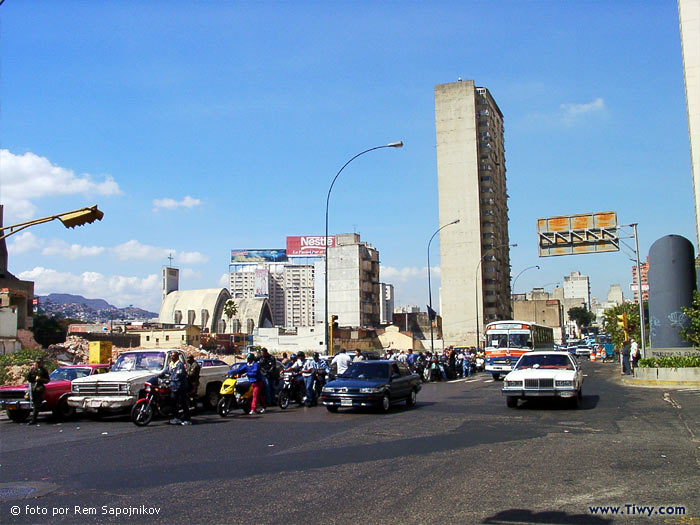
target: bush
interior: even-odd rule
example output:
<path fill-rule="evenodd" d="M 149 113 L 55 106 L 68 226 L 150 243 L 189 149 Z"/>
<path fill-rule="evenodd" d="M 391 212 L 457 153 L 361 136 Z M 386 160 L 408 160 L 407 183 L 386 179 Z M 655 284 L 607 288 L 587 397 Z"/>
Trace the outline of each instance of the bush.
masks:
<path fill-rule="evenodd" d="M 654 358 L 649 358 L 641 359 L 638 364 L 643 368 L 677 368 L 700 367 L 700 356 L 664 356 L 666 357 Z"/>
<path fill-rule="evenodd" d="M 58 367 L 58 363 L 55 360 L 48 358 L 47 354 L 41 349 L 24 349 L 17 352 L 0 356 L 0 385 L 12 384 L 16 384 L 18 379 L 16 367 L 21 367 L 21 377 L 19 382 L 24 381 L 24 375 L 31 367 L 39 357 L 43 357 L 45 366 L 50 373 Z M 13 367 L 15 373 L 10 373 Z"/>

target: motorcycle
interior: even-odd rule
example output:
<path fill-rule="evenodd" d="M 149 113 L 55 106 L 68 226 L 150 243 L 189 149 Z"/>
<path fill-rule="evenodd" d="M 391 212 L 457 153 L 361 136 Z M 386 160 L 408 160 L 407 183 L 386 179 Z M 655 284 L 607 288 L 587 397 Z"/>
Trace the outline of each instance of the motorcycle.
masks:
<path fill-rule="evenodd" d="M 131 410 L 131 419 L 134 424 L 138 426 L 147 426 L 156 414 L 168 418 L 173 417 L 174 413 L 173 401 L 171 397 L 170 382 L 169 378 L 162 378 L 154 377 L 145 382 L 144 387 L 144 396 L 135 403 Z M 188 400 L 190 412 L 194 411 L 194 399 L 188 395 Z"/>
<path fill-rule="evenodd" d="M 321 369 L 314 371 L 314 379 L 313 383 L 312 388 L 314 392 L 314 404 L 316 404 L 320 398 L 322 391 L 323 387 L 326 383 L 326 374 L 327 376 L 326 370 Z"/>
<path fill-rule="evenodd" d="M 242 409 L 245 414 L 249 414 L 251 411 L 253 395 L 253 384 L 246 378 L 237 378 L 237 372 L 231 371 L 227 376 L 222 384 L 219 394 L 220 398 L 217 404 L 217 411 L 221 417 L 226 417 L 232 409 Z"/>
<path fill-rule="evenodd" d="M 278 404 L 281 409 L 287 409 L 291 401 L 301 405 L 304 403 L 305 397 L 305 386 L 303 381 L 297 372 L 284 372 L 283 375 L 282 385 L 278 393 Z"/>

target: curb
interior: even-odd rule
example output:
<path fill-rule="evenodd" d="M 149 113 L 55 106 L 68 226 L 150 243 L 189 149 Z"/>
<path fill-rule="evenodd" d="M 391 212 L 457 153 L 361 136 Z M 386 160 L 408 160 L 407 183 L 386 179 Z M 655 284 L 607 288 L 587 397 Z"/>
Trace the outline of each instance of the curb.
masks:
<path fill-rule="evenodd" d="M 677 381 L 655 380 L 634 379 L 622 377 L 624 378 L 620 378 L 621 382 L 630 386 L 649 386 L 672 387 L 700 387 L 700 381 Z"/>

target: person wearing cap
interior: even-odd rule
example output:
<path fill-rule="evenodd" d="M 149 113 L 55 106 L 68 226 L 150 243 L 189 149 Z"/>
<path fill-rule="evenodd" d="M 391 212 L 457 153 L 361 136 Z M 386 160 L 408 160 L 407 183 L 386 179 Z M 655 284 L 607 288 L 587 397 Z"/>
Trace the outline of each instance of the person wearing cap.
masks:
<path fill-rule="evenodd" d="M 325 360 L 321 360 L 318 352 L 313 352 L 313 358 L 306 360 L 302 368 L 302 374 L 306 388 L 307 393 L 306 402 L 307 406 L 312 406 L 316 404 L 316 398 L 315 391 L 313 387 L 315 378 L 317 377 L 321 380 L 320 376 L 325 373 L 331 372 Z"/>
<path fill-rule="evenodd" d="M 33 425 L 37 424 L 38 414 L 42 405 L 45 392 L 45 384 L 49 382 L 50 380 L 49 374 L 46 368 L 45 369 L 43 358 L 40 357 L 36 359 L 35 364 L 26 375 L 25 378 L 29 383 L 28 388 L 31 389 L 31 397 L 33 405 L 32 418 L 28 425 Z"/>
<path fill-rule="evenodd" d="M 253 396 L 251 408 L 251 414 L 256 413 L 262 414 L 266 411 L 267 405 L 263 395 L 264 389 L 264 384 L 262 371 L 260 366 L 256 359 L 254 354 L 250 353 L 246 355 L 246 365 L 243 365 L 239 370 L 240 373 L 245 373 L 248 379 L 253 386 Z"/>
<path fill-rule="evenodd" d="M 170 382 L 170 390 L 173 407 L 173 418 L 169 424 L 191 425 L 188 396 L 189 388 L 188 374 L 184 363 L 181 359 L 179 352 L 170 352 L 170 360 L 167 367 L 158 377 L 162 377 L 169 376 Z M 183 418 L 179 420 L 178 416 L 181 409 L 183 413 Z"/>

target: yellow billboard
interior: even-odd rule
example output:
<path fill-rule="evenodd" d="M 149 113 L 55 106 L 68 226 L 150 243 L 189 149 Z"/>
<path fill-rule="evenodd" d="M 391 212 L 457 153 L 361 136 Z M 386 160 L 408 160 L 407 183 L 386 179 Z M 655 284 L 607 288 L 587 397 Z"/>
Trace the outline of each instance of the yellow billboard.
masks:
<path fill-rule="evenodd" d="M 537 219 L 538 246 L 540 257 L 619 251 L 619 242 L 617 218 L 616 212 L 599 212 L 594 213 L 560 216 Z"/>

